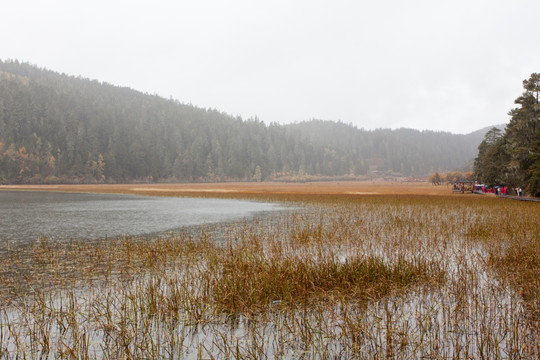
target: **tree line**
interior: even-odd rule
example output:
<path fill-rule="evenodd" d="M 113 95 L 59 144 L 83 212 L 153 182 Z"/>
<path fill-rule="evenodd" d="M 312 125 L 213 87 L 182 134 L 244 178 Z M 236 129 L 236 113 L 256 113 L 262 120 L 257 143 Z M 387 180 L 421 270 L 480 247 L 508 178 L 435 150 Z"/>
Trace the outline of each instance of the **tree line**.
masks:
<path fill-rule="evenodd" d="M 540 196 L 540 73 L 532 73 L 530 78 L 523 81 L 524 92 L 514 102 L 519 106 L 509 111 L 511 119 L 504 131 L 494 127 L 486 133 L 484 138 L 478 147 L 478 154 L 474 162 L 474 175 L 477 181 L 484 183 L 489 186 L 506 186 L 510 188 L 520 188 L 524 189 L 533 196 Z"/>
<path fill-rule="evenodd" d="M 447 183 L 454 183 L 458 182 L 463 181 L 473 180 L 473 171 L 464 172 L 457 170 L 454 171 L 451 171 L 444 174 L 436 172 L 429 175 L 428 181 L 432 183 L 432 185 L 442 185 L 446 182 Z"/>
<path fill-rule="evenodd" d="M 340 122 L 314 120 L 292 125 L 265 124 L 256 118 L 244 120 L 212 109 L 204 109 L 180 102 L 93 80 L 61 74 L 28 64 L 10 60 L 0 62 L 0 183 L 59 183 L 228 181 L 237 180 L 256 181 L 308 177 L 367 176 L 374 171 L 410 175 L 420 175 L 457 168 L 473 158 L 478 142 L 474 136 L 420 131 L 407 129 L 366 131 Z"/>
<path fill-rule="evenodd" d="M 325 145 L 346 153 L 361 159 L 360 165 L 363 171 L 375 170 L 379 172 L 398 174 L 405 176 L 422 176 L 435 172 L 445 172 L 453 170 L 471 171 L 474 155 L 486 129 L 466 135 L 432 131 L 421 131 L 403 128 L 393 130 L 387 129 L 365 130 L 340 122 L 312 120 L 286 126 L 293 134 L 314 144 Z"/>

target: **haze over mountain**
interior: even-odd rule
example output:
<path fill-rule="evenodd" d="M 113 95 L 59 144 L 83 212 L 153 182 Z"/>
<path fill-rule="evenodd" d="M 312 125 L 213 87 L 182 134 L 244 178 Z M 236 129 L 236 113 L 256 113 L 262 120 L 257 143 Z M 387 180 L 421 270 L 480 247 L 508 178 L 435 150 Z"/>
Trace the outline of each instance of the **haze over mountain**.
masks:
<path fill-rule="evenodd" d="M 0 61 L 0 183 L 183 181 L 269 180 L 283 178 L 366 176 L 383 173 L 391 175 L 420 176 L 436 171 L 442 172 L 459 168 L 473 160 L 487 128 L 465 135 L 407 129 L 391 129 L 364 130 L 342 122 L 314 120 L 288 125 L 266 124 L 255 118 L 244 120 L 213 109 L 205 109 L 93 80 L 61 74 L 16 61 Z"/>

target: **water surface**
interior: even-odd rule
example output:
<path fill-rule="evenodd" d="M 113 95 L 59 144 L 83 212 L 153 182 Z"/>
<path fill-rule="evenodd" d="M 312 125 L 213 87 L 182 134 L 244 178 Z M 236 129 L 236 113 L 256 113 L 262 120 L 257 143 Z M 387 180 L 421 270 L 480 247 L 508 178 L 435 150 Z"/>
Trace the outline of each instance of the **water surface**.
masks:
<path fill-rule="evenodd" d="M 33 241 L 41 236 L 46 236 L 59 240 L 75 238 L 81 239 L 110 237 L 127 234 L 136 235 L 165 232 L 188 226 L 237 220 L 252 216 L 258 213 L 283 209 L 280 204 L 228 199 L 156 197 L 129 195 L 18 191 L 0 191 L 0 246 L 7 242 L 22 243 Z"/>

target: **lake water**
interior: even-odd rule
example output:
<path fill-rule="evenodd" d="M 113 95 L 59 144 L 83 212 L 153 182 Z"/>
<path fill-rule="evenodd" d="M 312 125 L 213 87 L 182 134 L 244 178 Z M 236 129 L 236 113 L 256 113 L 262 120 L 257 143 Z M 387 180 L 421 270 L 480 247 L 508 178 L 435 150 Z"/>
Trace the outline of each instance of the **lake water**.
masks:
<path fill-rule="evenodd" d="M 186 226 L 232 221 L 254 216 L 258 213 L 284 209 L 280 204 L 227 199 L 158 197 L 128 195 L 63 193 L 55 192 L 0 191 L 0 248 L 7 243 L 26 243 L 31 242 L 44 235 L 57 240 L 63 240 L 73 238 L 81 239 L 112 237 L 125 234 L 136 235 L 165 232 L 179 229 Z"/>

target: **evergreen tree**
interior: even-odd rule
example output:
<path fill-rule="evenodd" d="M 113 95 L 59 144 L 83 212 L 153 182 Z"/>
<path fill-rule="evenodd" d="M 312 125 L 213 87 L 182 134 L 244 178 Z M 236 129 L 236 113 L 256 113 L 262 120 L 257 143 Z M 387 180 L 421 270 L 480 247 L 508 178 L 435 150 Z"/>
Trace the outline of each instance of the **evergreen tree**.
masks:
<path fill-rule="evenodd" d="M 488 132 L 478 149 L 478 154 L 474 166 L 474 172 L 477 180 L 492 185 L 505 185 L 526 188 L 534 196 L 540 196 L 540 74 L 534 72 L 529 79 L 523 81 L 524 93 L 514 101 L 519 107 L 512 109 L 509 113 L 511 119 L 504 133 L 493 129 Z"/>
<path fill-rule="evenodd" d="M 529 79 L 523 81 L 523 85 L 525 92 L 519 97 L 514 102 L 521 106 L 512 110 L 508 113 L 512 117 L 506 129 L 505 139 L 510 159 L 508 166 L 513 170 L 517 185 L 524 187 L 529 181 L 531 174 L 530 169 L 534 162 L 532 150 L 533 145 L 538 139 L 538 134 L 537 130 L 540 126 L 540 74 L 533 73 Z"/>
<path fill-rule="evenodd" d="M 532 164 L 530 168 L 529 191 L 533 196 L 540 197 L 540 126 L 536 130 L 536 137 L 535 141 L 532 145 L 531 150 L 531 158 Z"/>

